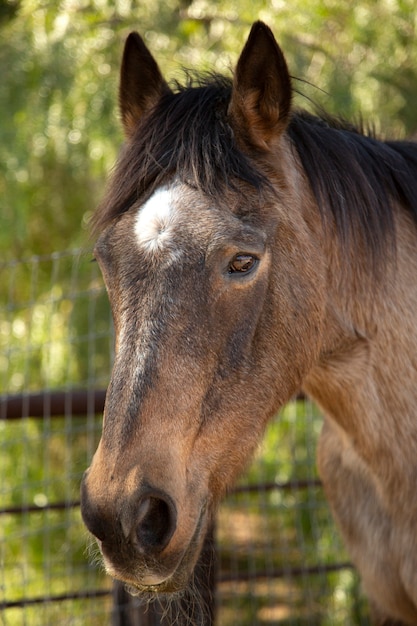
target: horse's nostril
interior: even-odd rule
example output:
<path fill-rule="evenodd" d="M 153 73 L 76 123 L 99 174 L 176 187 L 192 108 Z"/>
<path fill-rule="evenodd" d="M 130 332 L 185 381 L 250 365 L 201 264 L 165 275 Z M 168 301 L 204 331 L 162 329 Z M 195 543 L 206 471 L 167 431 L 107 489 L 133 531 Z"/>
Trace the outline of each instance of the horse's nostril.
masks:
<path fill-rule="evenodd" d="M 142 498 L 139 504 L 138 513 L 138 520 L 136 528 L 136 535 L 139 546 L 144 553 L 148 553 L 162 551 L 168 544 L 176 528 L 176 509 L 170 498 L 160 493 L 156 495 L 148 495 Z"/>

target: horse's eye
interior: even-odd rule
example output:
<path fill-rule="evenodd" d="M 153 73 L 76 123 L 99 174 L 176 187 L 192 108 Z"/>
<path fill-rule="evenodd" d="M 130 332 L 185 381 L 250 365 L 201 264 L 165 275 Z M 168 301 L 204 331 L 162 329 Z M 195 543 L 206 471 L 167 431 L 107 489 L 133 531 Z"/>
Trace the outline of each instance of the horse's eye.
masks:
<path fill-rule="evenodd" d="M 251 271 L 255 267 L 257 260 L 254 256 L 246 254 L 239 254 L 234 257 L 229 266 L 228 272 L 231 274 L 234 273 L 247 273 Z"/>

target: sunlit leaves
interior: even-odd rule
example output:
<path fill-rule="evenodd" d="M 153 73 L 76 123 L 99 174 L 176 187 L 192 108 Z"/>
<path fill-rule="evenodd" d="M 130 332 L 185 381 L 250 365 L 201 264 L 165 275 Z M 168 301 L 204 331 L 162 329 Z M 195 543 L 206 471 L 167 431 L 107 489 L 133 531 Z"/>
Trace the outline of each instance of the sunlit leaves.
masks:
<path fill-rule="evenodd" d="M 363 0 L 353 6 L 349 0 L 262 0 L 256 3 L 244 0 L 237 6 L 234 0 L 144 0 L 138 4 L 129 0 L 88 2 L 81 0 L 42 2 L 24 0 L 4 3 L 0 17 L 0 64 L 2 71 L 0 90 L 0 198 L 3 227 L 0 233 L 0 244 L 10 258 L 28 249 L 37 252 L 60 249 L 85 237 L 81 224 L 100 198 L 104 180 L 121 142 L 117 105 L 118 68 L 124 38 L 130 29 L 140 30 L 168 77 L 181 77 L 180 66 L 227 71 L 234 65 L 252 21 L 261 18 L 271 25 L 286 54 L 292 75 L 310 83 L 295 81 L 295 89 L 305 95 L 296 101 L 304 106 L 310 98 L 334 112 L 348 117 L 360 115 L 382 133 L 411 134 L 417 131 L 417 112 L 414 104 L 417 97 L 417 52 L 415 44 L 416 14 L 412 0 Z M 40 235 L 47 227 L 50 233 L 47 241 Z"/>

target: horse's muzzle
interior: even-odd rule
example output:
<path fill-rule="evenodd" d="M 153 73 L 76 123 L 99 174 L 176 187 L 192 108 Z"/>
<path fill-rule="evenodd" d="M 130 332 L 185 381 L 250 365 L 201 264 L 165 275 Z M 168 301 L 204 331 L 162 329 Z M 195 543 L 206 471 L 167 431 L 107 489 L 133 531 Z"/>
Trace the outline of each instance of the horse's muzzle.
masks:
<path fill-rule="evenodd" d="M 125 582 L 141 592 L 162 593 L 171 593 L 185 587 L 199 554 L 207 523 L 205 505 L 201 510 L 188 536 L 178 529 L 178 517 L 177 508 L 173 498 L 162 490 L 145 485 L 141 486 L 134 498 L 124 499 L 122 495 L 118 498 L 110 497 L 110 493 L 100 490 L 100 497 L 89 487 L 88 469 L 84 476 L 81 487 L 81 511 L 84 523 L 98 541 L 106 569 L 110 575 Z M 181 541 L 177 535 L 183 535 Z"/>

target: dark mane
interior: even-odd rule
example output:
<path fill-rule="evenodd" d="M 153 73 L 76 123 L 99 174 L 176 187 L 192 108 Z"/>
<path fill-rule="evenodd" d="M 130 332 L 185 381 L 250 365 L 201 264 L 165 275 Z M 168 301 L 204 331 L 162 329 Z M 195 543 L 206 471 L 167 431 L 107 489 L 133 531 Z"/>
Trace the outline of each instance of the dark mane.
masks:
<path fill-rule="evenodd" d="M 319 117 L 303 112 L 298 112 L 291 121 L 288 132 L 303 166 L 324 219 L 328 218 L 329 209 L 334 221 L 337 232 L 344 243 L 357 243 L 360 236 L 374 259 L 380 258 L 388 239 L 393 244 L 395 235 L 393 205 L 398 202 L 406 208 L 417 222 L 417 144 L 404 141 L 383 142 L 365 134 L 363 130 L 343 120 L 323 114 Z"/>
<path fill-rule="evenodd" d="M 122 150 L 106 200 L 93 217 L 95 230 L 100 230 L 126 211 L 144 194 L 148 193 L 175 173 L 210 196 L 219 198 L 227 187 L 237 189 L 236 181 L 243 181 L 259 190 L 268 184 L 265 176 L 256 167 L 256 158 L 245 155 L 238 147 L 227 119 L 227 110 L 232 88 L 231 79 L 215 75 L 211 75 L 177 86 L 162 98 L 154 110 L 144 119 L 132 141 Z M 410 142 L 381 142 L 352 125 L 324 114 L 317 116 L 304 112 L 295 112 L 292 117 L 287 132 L 300 159 L 325 222 L 333 221 L 342 243 L 356 243 L 360 238 L 374 258 L 380 258 L 388 239 L 394 241 L 394 225 L 393 204 L 399 202 L 407 208 L 417 222 L 417 145 Z"/>
<path fill-rule="evenodd" d="M 230 79 L 216 75 L 208 75 L 197 79 L 189 77 L 185 85 L 176 84 L 172 92 L 166 94 L 138 128 L 137 134 L 130 145 L 126 145 L 119 158 L 105 203 L 99 209 L 94 222 L 95 229 L 100 229 L 127 210 L 143 194 L 148 193 L 175 173 L 184 181 L 188 182 L 212 197 L 220 197 L 226 187 L 236 188 L 236 181 L 243 181 L 259 190 L 267 181 L 250 160 L 237 146 L 230 126 L 227 120 L 227 109 L 230 98 L 232 84 Z"/>

